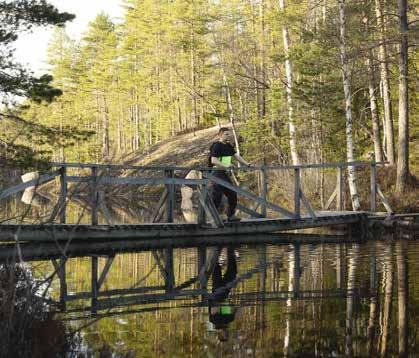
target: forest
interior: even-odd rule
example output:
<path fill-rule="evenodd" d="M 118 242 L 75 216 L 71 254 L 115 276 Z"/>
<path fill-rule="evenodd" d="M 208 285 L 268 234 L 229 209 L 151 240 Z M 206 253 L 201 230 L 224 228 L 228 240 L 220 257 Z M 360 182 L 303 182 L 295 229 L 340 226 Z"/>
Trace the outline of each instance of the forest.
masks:
<path fill-rule="evenodd" d="M 373 160 L 397 167 L 397 192 L 405 191 L 410 175 L 409 161 L 414 164 L 414 144 L 418 134 L 415 103 L 416 54 L 413 50 L 416 14 L 405 0 L 343 0 L 335 1 L 289 0 L 124 0 L 125 16 L 118 22 L 113 22 L 108 14 L 100 13 L 89 25 L 81 39 L 71 39 L 63 26 L 58 26 L 49 45 L 48 56 L 51 78 L 43 79 L 53 88 L 60 89 L 62 94 L 46 101 L 29 93 L 18 93 L 26 101 L 3 100 L 0 138 L 2 157 L 7 162 L 30 166 L 39 160 L 78 162 L 121 162 L 128 153 L 146 153 L 151 146 L 173 136 L 217 125 L 230 125 L 237 130 L 239 149 L 254 163 L 321 163 L 337 161 Z M 354 171 L 348 170 L 349 186 L 356 180 Z M 2 94 L 17 94 L 2 85 Z"/>

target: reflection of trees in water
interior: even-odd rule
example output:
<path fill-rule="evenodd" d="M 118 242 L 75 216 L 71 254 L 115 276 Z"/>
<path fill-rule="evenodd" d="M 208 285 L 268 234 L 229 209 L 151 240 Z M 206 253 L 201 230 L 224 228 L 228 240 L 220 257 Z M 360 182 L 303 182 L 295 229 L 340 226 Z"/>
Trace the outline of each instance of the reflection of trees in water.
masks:
<path fill-rule="evenodd" d="M 376 248 L 374 242 L 366 245 L 351 244 L 341 245 L 262 246 L 239 249 L 240 257 L 237 261 L 237 280 L 229 295 L 232 303 L 240 307 L 235 320 L 231 324 L 228 343 L 211 342 L 211 352 L 218 354 L 221 350 L 232 357 L 250 353 L 255 356 L 265 356 L 271 354 L 283 355 L 285 341 L 290 356 L 303 356 L 312 353 L 315 346 L 319 354 L 344 354 L 358 356 L 378 355 L 385 339 L 388 354 L 400 351 L 402 355 L 408 350 L 407 307 L 407 279 L 406 250 L 396 245 L 397 261 L 392 259 L 391 243 L 382 243 Z M 205 353 L 205 327 L 204 322 L 208 321 L 208 310 L 200 306 L 200 296 L 191 295 L 159 302 L 152 305 L 132 303 L 132 315 L 106 317 L 83 330 L 91 350 L 99 349 L 107 343 L 114 352 L 122 353 L 131 350 L 141 356 L 172 356 L 187 355 L 200 356 Z M 142 286 L 160 285 L 164 294 L 165 282 L 151 252 L 117 255 L 104 284 L 106 289 L 116 289 L 132 285 L 144 278 Z M 188 281 L 200 274 L 199 264 L 205 262 L 201 249 L 174 249 L 172 266 L 175 285 Z M 82 258 L 69 260 L 68 271 L 71 275 L 68 289 L 73 292 L 88 291 L 90 287 L 89 262 Z M 394 276 L 397 262 L 397 281 L 393 283 L 393 293 L 398 288 L 398 320 L 387 318 L 388 332 L 399 330 L 399 337 L 389 334 L 383 336 L 386 300 L 391 303 L 394 296 L 386 296 L 387 280 L 392 264 Z M 204 273 L 209 279 L 211 275 L 210 262 L 217 262 L 217 250 L 208 250 L 206 257 L 208 272 Z M 199 288 L 201 283 L 211 293 L 212 280 L 202 281 L 198 279 L 189 288 Z M 104 268 L 106 260 L 99 257 L 99 267 Z"/>
<path fill-rule="evenodd" d="M 380 319 L 381 323 L 381 327 L 379 349 L 379 355 L 383 357 L 388 353 L 388 347 L 390 324 L 392 306 L 393 284 L 393 246 L 390 242 L 390 244 L 384 246 L 382 255 L 383 259 L 383 280 L 384 296 L 383 307 Z"/>
<path fill-rule="evenodd" d="M 398 340 L 399 346 L 398 353 L 400 357 L 404 357 L 408 355 L 408 283 L 408 274 L 407 251 L 407 241 L 398 241 L 396 244 L 396 250 L 398 285 Z"/>

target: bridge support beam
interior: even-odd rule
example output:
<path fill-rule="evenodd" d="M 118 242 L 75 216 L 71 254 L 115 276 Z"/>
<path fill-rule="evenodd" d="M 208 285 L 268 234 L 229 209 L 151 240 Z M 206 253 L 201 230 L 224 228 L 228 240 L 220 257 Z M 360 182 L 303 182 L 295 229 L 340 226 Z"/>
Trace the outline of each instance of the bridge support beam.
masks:
<path fill-rule="evenodd" d="M 171 223 L 174 221 L 174 212 L 175 198 L 175 194 L 174 185 L 172 184 L 167 184 L 166 187 L 167 191 L 166 210 L 166 222 Z M 174 174 L 173 170 L 166 170 L 165 173 L 167 178 L 173 178 Z"/>
<path fill-rule="evenodd" d="M 60 170 L 60 194 L 59 205 L 58 205 L 60 212 L 60 223 L 65 225 L 66 221 L 66 208 L 67 188 L 67 178 L 66 180 L 67 174 L 67 168 L 63 166 Z"/>
<path fill-rule="evenodd" d="M 294 169 L 294 218 L 296 219 L 300 219 L 301 217 L 300 198 L 301 198 L 300 189 L 300 170 L 301 169 L 298 168 Z"/>
<path fill-rule="evenodd" d="M 91 224 L 94 225 L 98 225 L 98 204 L 99 200 L 98 195 L 98 175 L 97 177 L 98 168 L 94 166 L 91 169 L 91 220 Z"/>

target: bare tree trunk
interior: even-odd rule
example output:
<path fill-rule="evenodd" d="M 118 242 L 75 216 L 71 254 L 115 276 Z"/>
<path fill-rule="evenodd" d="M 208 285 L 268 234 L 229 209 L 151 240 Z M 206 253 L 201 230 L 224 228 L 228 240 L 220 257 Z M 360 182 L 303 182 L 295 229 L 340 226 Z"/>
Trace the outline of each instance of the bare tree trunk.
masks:
<path fill-rule="evenodd" d="M 373 135 L 374 153 L 376 162 L 383 162 L 383 154 L 381 144 L 381 137 L 380 124 L 378 114 L 376 94 L 375 81 L 375 77 L 374 75 L 372 51 L 370 51 L 369 56 L 367 60 L 367 64 L 369 80 L 369 89 L 370 105 L 372 124 Z"/>
<path fill-rule="evenodd" d="M 347 151 L 347 161 L 351 162 L 355 161 L 354 152 L 352 128 L 352 124 L 353 120 L 352 115 L 352 98 L 351 85 L 349 79 L 350 70 L 349 69 L 346 47 L 346 25 L 345 4 L 345 0 L 339 0 L 340 33 L 340 50 L 342 69 L 344 93 L 345 95 L 346 129 Z M 348 167 L 348 178 L 353 210 L 360 210 L 360 206 L 359 197 L 357 191 L 355 167 Z"/>
<path fill-rule="evenodd" d="M 123 140 L 122 135 L 122 127 L 124 110 L 120 94 L 122 90 L 119 90 L 118 95 L 118 111 L 117 130 L 117 150 L 118 154 L 121 154 L 122 150 L 122 144 Z"/>
<path fill-rule="evenodd" d="M 400 25 L 400 33 L 401 37 L 400 42 L 399 65 L 399 107 L 398 130 L 398 147 L 397 170 L 396 191 L 400 193 L 404 192 L 406 188 L 406 184 L 409 173 L 409 129 L 408 106 L 408 40 L 407 35 L 408 31 L 407 10 L 407 0 L 397 0 Z"/>
<path fill-rule="evenodd" d="M 296 130 L 293 115 L 293 104 L 292 95 L 293 79 L 292 64 L 289 57 L 290 53 L 290 38 L 289 33 L 288 26 L 284 25 L 283 28 L 283 37 L 284 49 L 286 58 L 285 62 L 286 82 L 286 87 L 288 110 L 288 123 L 290 139 L 290 148 L 292 161 L 294 165 L 300 164 L 300 162 L 297 150 L 296 139 Z M 279 0 L 279 5 L 281 10 L 285 13 L 285 0 Z"/>
<path fill-rule="evenodd" d="M 221 67 L 221 70 L 223 79 L 223 83 L 225 88 L 226 94 L 227 109 L 229 114 L 229 118 L 232 130 L 236 148 L 237 154 L 241 155 L 240 154 L 240 150 L 237 133 L 235 126 L 235 117 L 231 95 L 231 90 L 227 75 L 225 69 L 225 65 L 224 58 L 221 45 L 219 45 L 216 36 L 214 29 L 212 33 L 213 40 L 215 45 Z"/>
<path fill-rule="evenodd" d="M 375 0 L 375 7 L 377 23 L 380 34 L 379 58 L 380 66 L 380 72 L 383 92 L 384 112 L 385 138 L 387 159 L 391 165 L 395 165 L 394 135 L 392 109 L 390 94 L 389 73 L 387 61 L 387 51 L 384 32 L 385 30 L 383 18 L 381 0 Z"/>
<path fill-rule="evenodd" d="M 136 109 L 134 110 L 135 126 L 134 149 L 137 150 L 139 149 L 140 141 L 140 134 L 139 125 L 140 127 L 139 121 L 140 123 L 139 116 L 139 106 L 137 102 L 134 107 Z M 138 102 L 138 96 L 137 94 L 136 99 Z"/>
<path fill-rule="evenodd" d="M 264 119 L 266 111 L 265 78 L 266 65 L 265 62 L 265 40 L 264 42 L 265 36 L 265 1 L 261 0 L 260 3 L 260 47 L 259 56 L 260 60 L 259 67 L 259 73 L 257 85 L 258 91 L 258 99 L 257 97 L 258 105 L 258 111 L 259 119 Z"/>
<path fill-rule="evenodd" d="M 110 153 L 109 136 L 109 112 L 107 104 L 105 95 L 103 95 L 102 99 L 103 103 L 102 114 L 102 119 L 103 133 L 102 131 L 103 137 L 103 157 L 108 158 Z"/>
<path fill-rule="evenodd" d="M 222 73 L 223 71 L 223 79 L 226 91 L 227 103 L 227 107 L 228 109 L 230 122 L 232 130 L 236 148 L 237 154 L 241 155 L 240 154 L 240 149 L 238 139 L 237 132 L 235 128 L 235 117 L 234 115 L 230 88 L 229 83 L 223 67 Z"/>
<path fill-rule="evenodd" d="M 194 39 L 195 41 L 194 35 L 193 28 L 191 28 L 191 43 L 192 43 L 190 51 L 190 65 L 191 77 L 192 95 L 191 93 L 192 99 L 192 117 L 193 115 L 192 121 L 193 125 L 191 125 L 195 128 L 199 125 L 199 121 L 197 113 L 196 84 L 196 75 L 195 56 Z"/>
<path fill-rule="evenodd" d="M 63 110 L 63 104 L 61 101 L 60 106 L 60 132 L 62 135 L 64 125 Z M 62 143 L 60 146 L 60 157 L 59 161 L 63 163 L 65 162 L 64 146 Z"/>

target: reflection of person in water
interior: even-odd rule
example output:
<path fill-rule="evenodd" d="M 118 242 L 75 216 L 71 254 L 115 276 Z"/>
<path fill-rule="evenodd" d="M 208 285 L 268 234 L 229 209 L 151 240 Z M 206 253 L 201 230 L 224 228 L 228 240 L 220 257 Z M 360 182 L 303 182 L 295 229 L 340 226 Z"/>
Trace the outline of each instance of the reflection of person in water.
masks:
<path fill-rule="evenodd" d="M 213 324 L 215 329 L 218 330 L 218 337 L 220 341 L 226 341 L 228 338 L 227 326 L 235 319 L 236 308 L 229 304 L 228 300 L 228 296 L 232 287 L 234 286 L 234 281 L 237 275 L 237 266 L 234 248 L 230 247 L 227 250 L 227 268 L 223 276 L 222 273 L 222 267 L 218 264 L 216 265 L 212 274 L 212 293 L 208 301 L 209 305 L 209 321 Z"/>

